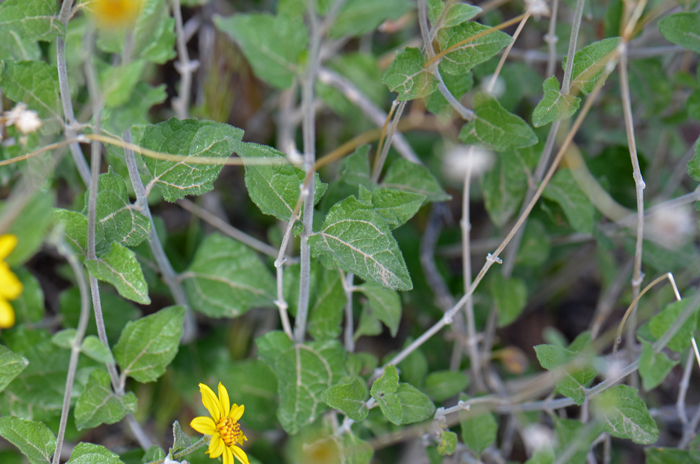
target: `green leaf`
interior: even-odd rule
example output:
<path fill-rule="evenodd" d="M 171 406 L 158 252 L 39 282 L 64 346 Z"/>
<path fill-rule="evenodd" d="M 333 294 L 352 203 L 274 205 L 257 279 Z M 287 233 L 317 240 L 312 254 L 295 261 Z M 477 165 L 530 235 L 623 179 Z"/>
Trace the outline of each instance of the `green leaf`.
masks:
<path fill-rule="evenodd" d="M 127 248 L 113 241 L 109 252 L 94 260 L 86 260 L 85 264 L 92 275 L 98 279 L 104 281 L 111 283 L 123 297 L 142 304 L 150 304 L 150 299 L 148 295 L 148 288 L 143 276 L 141 267 L 135 256 L 134 252 Z"/>
<path fill-rule="evenodd" d="M 383 187 L 395 189 L 411 193 L 425 195 L 428 202 L 439 202 L 451 199 L 451 196 L 444 191 L 435 178 L 428 169 L 423 166 L 412 163 L 402 158 L 395 161 L 389 168 L 385 176 L 381 185 Z"/>
<path fill-rule="evenodd" d="M 691 452 L 675 448 L 657 448 L 649 447 L 644 450 L 646 459 L 644 464 L 688 464 L 698 462 L 693 457 Z"/>
<path fill-rule="evenodd" d="M 441 75 L 446 87 L 455 98 L 459 100 L 474 86 L 474 77 L 472 72 L 461 76 L 454 76 L 441 71 Z M 438 115 L 442 112 L 448 109 L 452 111 L 451 106 L 441 92 L 433 92 L 426 101 L 426 108 L 434 114 Z M 463 4 L 455 4 L 452 6 L 467 6 L 471 7 L 471 5 Z"/>
<path fill-rule="evenodd" d="M 482 11 L 482 9 L 478 6 L 460 3 L 452 3 L 445 14 L 442 27 L 456 27 L 469 20 Z"/>
<path fill-rule="evenodd" d="M 187 162 L 202 157 L 227 159 L 235 149 L 235 142 L 240 141 L 243 135 L 242 130 L 226 124 L 210 121 L 191 119 L 183 120 L 173 119 L 146 127 L 141 143 L 144 148 L 167 154 L 186 156 L 185 160 L 174 162 L 154 159 L 149 157 L 144 157 L 144 161 L 153 178 L 148 185 L 158 184 L 165 200 L 171 202 L 189 195 L 200 195 L 213 189 L 212 183 L 218 176 L 222 168 L 222 164 L 198 164 Z"/>
<path fill-rule="evenodd" d="M 351 419 L 357 422 L 362 421 L 368 416 L 368 410 L 365 403 L 368 397 L 368 393 L 367 388 L 363 380 L 358 377 L 354 377 L 351 382 L 343 384 L 336 385 L 324 391 L 322 395 L 322 399 L 329 407 L 340 410 L 344 413 Z"/>
<path fill-rule="evenodd" d="M 534 451 L 532 457 L 524 464 L 554 464 L 555 460 L 554 450 L 550 447 L 543 447 Z"/>
<path fill-rule="evenodd" d="M 342 331 L 341 325 L 343 317 L 343 310 L 347 301 L 340 272 L 336 270 L 328 270 L 319 265 L 318 269 L 319 275 L 318 284 L 314 293 L 310 295 L 310 304 L 308 324 L 307 328 L 310 335 L 316 340 L 336 339 Z"/>
<path fill-rule="evenodd" d="M 409 47 L 397 54 L 394 60 L 386 71 L 383 76 L 382 81 L 391 90 L 399 94 L 399 100 L 403 101 L 426 97 L 437 90 L 438 82 L 434 75 L 426 68 L 424 67 L 425 61 L 423 54 L 418 48 L 413 48 Z"/>
<path fill-rule="evenodd" d="M 314 421 L 326 408 L 321 398 L 322 393 L 336 383 L 344 374 L 344 362 L 345 352 L 340 344 L 335 340 L 319 342 L 313 342 L 301 345 L 295 345 L 282 352 L 276 361 L 274 369 L 278 375 L 280 405 L 278 410 L 277 417 L 285 431 L 291 434 L 295 434 L 304 427 Z"/>
<path fill-rule="evenodd" d="M 114 359 L 109 348 L 102 343 L 99 338 L 93 335 L 88 335 L 83 341 L 81 348 L 82 353 L 98 362 L 107 364 L 114 363 Z"/>
<path fill-rule="evenodd" d="M 32 275 L 30 271 L 23 267 L 12 270 L 23 285 L 23 290 L 20 297 L 10 302 L 14 310 L 17 324 L 22 323 L 36 323 L 42 320 L 44 313 L 44 294 L 38 280 Z"/>
<path fill-rule="evenodd" d="M 688 98 L 686 101 L 686 108 L 689 116 L 696 120 L 700 120 L 700 89 L 696 89 Z"/>
<path fill-rule="evenodd" d="M 126 414 L 137 412 L 137 398 L 131 391 L 121 397 L 112 391 L 110 384 L 110 377 L 107 372 L 97 369 L 91 373 L 86 386 L 78 399 L 74 413 L 77 430 L 96 427 L 101 424 L 113 424 L 120 421 Z"/>
<path fill-rule="evenodd" d="M 73 450 L 70 458 L 65 464 L 123 464 L 119 456 L 102 446 L 89 443 L 79 443 Z"/>
<path fill-rule="evenodd" d="M 487 448 L 495 442 L 498 429 L 498 424 L 493 414 L 486 410 L 477 406 L 472 406 L 471 410 L 459 412 L 460 420 L 462 441 L 478 456 Z M 467 399 L 466 395 L 462 395 L 461 399 Z"/>
<path fill-rule="evenodd" d="M 372 191 L 371 200 L 375 210 L 392 229 L 396 229 L 405 223 L 415 215 L 427 197 L 422 194 L 408 192 L 396 189 L 384 188 L 379 188 Z"/>
<path fill-rule="evenodd" d="M 169 452 L 174 453 L 183 450 L 191 446 L 192 442 L 191 438 L 182 431 L 179 421 L 176 420 L 173 424 L 173 445 Z"/>
<path fill-rule="evenodd" d="M 100 175 L 97 198 L 96 219 L 96 235 L 100 238 L 107 241 L 103 246 L 107 246 L 110 242 L 115 242 L 125 246 L 132 247 L 137 246 L 148 237 L 151 229 L 151 221 L 146 217 L 137 211 L 135 206 L 130 203 L 126 184 L 122 176 L 114 172 L 111 165 L 108 172 Z"/>
<path fill-rule="evenodd" d="M 37 112 L 42 119 L 54 119 L 58 121 L 62 120 L 62 111 L 60 103 L 57 68 L 41 61 L 5 61 L 1 79 L 2 88 L 6 96 L 13 101 L 26 103 L 28 108 Z"/>
<path fill-rule="evenodd" d="M 53 221 L 52 209 L 55 199 L 55 193 L 43 191 L 36 194 L 30 199 L 22 210 L 22 214 L 17 217 L 9 228 L 8 233 L 16 235 L 18 239 L 18 245 L 4 261 L 10 266 L 14 267 L 24 263 L 30 259 L 40 248 L 49 229 Z M 5 208 L 6 204 L 0 206 L 0 212 Z"/>
<path fill-rule="evenodd" d="M 392 337 L 396 336 L 400 322 L 402 312 L 401 301 L 397 292 L 371 283 L 366 283 L 358 286 L 358 290 L 368 297 L 368 301 L 374 315 L 386 325 L 390 330 Z"/>
<path fill-rule="evenodd" d="M 700 140 L 697 140 L 694 149 L 695 153 L 693 157 L 689 163 L 688 162 L 687 173 L 695 180 L 700 182 Z"/>
<path fill-rule="evenodd" d="M 105 130 L 115 134 L 120 134 L 126 130 L 138 125 L 146 125 L 150 123 L 147 117 L 149 110 L 152 106 L 163 102 L 167 97 L 164 84 L 157 87 L 152 87 L 148 84 L 144 82 L 138 82 L 129 95 L 125 103 L 116 108 L 105 108 L 103 112 L 103 119 L 102 123 Z"/>
<path fill-rule="evenodd" d="M 302 170 L 287 163 L 285 154 L 269 146 L 237 141 L 234 145 L 234 151 L 243 158 L 258 159 L 264 158 L 280 162 L 280 164 L 260 165 L 249 164 L 245 166 L 245 177 L 246 187 L 251 198 L 262 212 L 288 222 L 291 217 L 301 193 L 300 186 L 304 183 L 305 174 Z M 327 184 L 321 182 L 317 172 L 315 178 L 314 204 L 318 203 L 327 188 Z"/>
<path fill-rule="evenodd" d="M 38 42 L 30 39 L 27 39 L 13 31 L 7 30 L 0 24 L 0 60 L 19 61 L 41 61 L 41 51 Z M 0 7 L 0 21 L 2 21 L 2 7 Z M 4 2 L 3 5 L 7 4 L 9 2 Z"/>
<path fill-rule="evenodd" d="M 487 61 L 512 42 L 512 37 L 500 31 L 494 31 L 459 46 L 444 56 L 440 67 L 441 71 L 457 76 L 465 75 L 475 66 Z M 455 27 L 441 29 L 438 34 L 440 50 L 445 50 L 467 39 L 492 28 L 475 22 L 466 22 Z"/>
<path fill-rule="evenodd" d="M 604 392 L 597 397 L 593 399 L 592 405 L 602 421 L 604 431 L 618 438 L 630 439 L 635 443 L 644 445 L 653 444 L 658 439 L 659 431 L 645 404 L 637 395 L 637 389 L 626 385 L 617 385 Z"/>
<path fill-rule="evenodd" d="M 529 219 L 526 225 L 521 244 L 516 259 L 516 265 L 520 265 L 532 268 L 538 268 L 545 263 L 550 254 L 551 248 L 551 239 L 544 224 L 540 221 L 535 219 Z"/>
<path fill-rule="evenodd" d="M 438 453 L 443 456 L 447 455 L 451 455 L 455 452 L 457 444 L 458 438 L 456 433 L 446 430 L 441 432 L 440 437 L 440 441 L 438 447 Z"/>
<path fill-rule="evenodd" d="M 508 325 L 517 320 L 524 308 L 527 302 L 527 288 L 525 284 L 521 279 L 513 277 L 507 278 L 498 273 L 494 273 L 491 277 L 489 284 L 489 289 L 494 300 L 499 317 L 498 326 L 503 327 Z"/>
<path fill-rule="evenodd" d="M 401 405 L 402 415 L 401 424 L 408 424 L 423 421 L 433 416 L 436 408 L 428 396 L 413 386 L 407 383 L 401 383 L 395 393 L 398 398 Z"/>
<path fill-rule="evenodd" d="M 219 370 L 219 377 L 224 384 L 235 387 L 237 403 L 245 405 L 245 423 L 246 427 L 262 432 L 275 428 L 278 424 L 276 420 L 278 383 L 275 374 L 265 361 L 258 359 L 247 359 L 230 364 L 222 363 Z M 283 332 L 283 336 L 289 340 Z"/>
<path fill-rule="evenodd" d="M 559 89 L 559 83 L 556 76 L 552 76 L 543 82 L 544 96 L 533 112 L 532 121 L 534 127 L 540 127 L 553 122 L 567 119 L 574 115 L 578 109 L 580 104 L 580 98 L 575 96 L 562 94 Z"/>
<path fill-rule="evenodd" d="M 79 212 L 56 208 L 53 213 L 56 221 L 62 225 L 64 237 L 69 247 L 77 254 L 81 256 L 85 255 L 87 251 L 87 218 Z"/>
<path fill-rule="evenodd" d="M 587 455 L 592 442 L 600 433 L 599 427 L 593 427 L 592 430 L 587 430 L 582 422 L 577 420 L 556 418 L 555 421 L 555 435 L 557 447 L 557 454 L 564 453 L 566 448 L 570 446 L 575 447 L 576 451 L 567 462 L 569 464 L 586 464 Z"/>
<path fill-rule="evenodd" d="M 596 83 L 603 73 L 607 63 L 608 55 L 614 51 L 620 42 L 621 37 L 612 37 L 595 42 L 581 49 L 575 53 L 571 79 L 571 87 L 572 91 L 578 89 L 586 95 L 592 91 Z M 566 61 L 566 56 L 562 65 L 565 69 Z"/>
<path fill-rule="evenodd" d="M 167 3 L 161 0 L 142 0 L 140 13 L 133 28 L 132 45 L 133 59 L 143 58 L 148 61 L 160 64 L 164 64 L 176 56 L 174 46 L 176 37 L 175 30 L 175 20 L 169 15 Z M 99 30 L 97 45 L 101 50 L 110 53 L 121 53 L 124 47 L 125 35 L 124 30 L 110 30 L 103 28 Z"/>
<path fill-rule="evenodd" d="M 373 454 L 373 449 L 370 444 L 356 437 L 352 432 L 343 433 L 342 449 L 346 464 L 370 464 Z"/>
<path fill-rule="evenodd" d="M 339 178 L 346 184 L 356 187 L 362 185 L 369 190 L 375 189 L 376 184 L 371 179 L 370 165 L 368 155 L 370 145 L 362 145 L 355 150 L 352 154 L 344 158 L 340 166 L 340 171 Z"/>
<path fill-rule="evenodd" d="M 375 316 L 368 303 L 363 305 L 358 326 L 353 335 L 355 341 L 364 335 L 371 336 L 382 334 L 382 325 L 378 318 Z"/>
<path fill-rule="evenodd" d="M 524 155 L 526 150 L 515 150 L 517 151 L 502 153 L 496 158 L 496 165 L 482 176 L 481 184 L 483 191 L 486 209 L 492 222 L 498 227 L 503 227 L 519 209 L 527 190 L 528 182 L 528 173 L 532 171 L 527 159 Z"/>
<path fill-rule="evenodd" d="M 0 392 L 4 390 L 13 380 L 16 377 L 26 368 L 29 362 L 24 356 L 16 353 L 4 346 L 0 344 Z"/>
<path fill-rule="evenodd" d="M 206 238 L 198 248 L 192 263 L 182 276 L 189 301 L 194 309 L 212 317 L 235 317 L 244 313 L 254 307 L 271 307 L 275 298 L 275 284 L 270 272 L 250 248 L 230 238 L 216 234 L 212 234 Z"/>
<path fill-rule="evenodd" d="M 52 41 L 56 36 L 63 35 L 63 28 L 57 17 L 58 13 L 57 3 L 47 0 L 6 0 L 0 6 L 0 32 L 13 33 L 27 41 Z"/>
<path fill-rule="evenodd" d="M 64 329 L 54 334 L 51 338 L 51 342 L 55 345 L 61 348 L 66 349 L 70 349 L 76 336 L 77 330 L 75 329 Z"/>
<path fill-rule="evenodd" d="M 556 384 L 557 391 L 573 400 L 577 405 L 581 405 L 585 400 L 585 387 L 590 381 L 594 379 L 597 373 L 593 367 L 586 365 L 585 367 L 576 369 L 571 367 L 565 370 L 564 375 Z M 558 370 L 573 361 L 579 354 L 566 348 L 553 345 L 547 345 L 543 344 L 534 347 L 539 362 L 542 367 L 550 371 Z"/>
<path fill-rule="evenodd" d="M 393 289 L 410 290 L 413 286 L 400 250 L 389 228 L 383 220 L 374 210 L 372 206 L 361 202 L 352 196 L 332 206 L 327 215 L 322 230 L 309 237 L 309 243 L 314 256 L 327 255 L 337 262 L 338 266 L 348 272 L 352 272 L 366 280 L 376 282 Z"/>
<path fill-rule="evenodd" d="M 683 12 L 670 15 L 663 18 L 659 21 L 658 26 L 659 30 L 666 40 L 672 43 L 683 47 L 696 53 L 700 53 L 700 13 L 696 12 Z"/>
<path fill-rule="evenodd" d="M 152 445 L 146 452 L 141 459 L 141 463 L 146 463 L 158 460 L 164 460 L 166 456 L 165 451 L 157 445 Z"/>
<path fill-rule="evenodd" d="M 105 105 L 109 108 L 113 107 L 117 107 L 127 102 L 140 79 L 146 63 L 144 60 L 136 60 L 125 64 L 114 66 L 105 63 L 100 73 L 100 81 Z"/>
<path fill-rule="evenodd" d="M 649 323 L 649 328 L 654 337 L 661 338 L 665 333 L 675 322 L 688 304 L 689 300 L 682 300 L 670 303 L 658 314 L 653 317 Z M 668 343 L 667 347 L 679 353 L 683 353 L 690 345 L 690 339 L 697 325 L 698 315 L 696 308 L 692 315 L 684 323 Z"/>
<path fill-rule="evenodd" d="M 394 393 L 387 393 L 376 398 L 377 403 L 378 403 L 383 414 L 390 422 L 396 425 L 401 425 L 403 416 L 402 406 L 399 397 Z"/>
<path fill-rule="evenodd" d="M 653 389 L 659 385 L 663 381 L 674 366 L 678 364 L 678 361 L 671 361 L 665 353 L 655 353 L 650 343 L 642 339 L 641 341 L 643 346 L 642 353 L 639 362 L 639 372 L 642 379 L 644 390 L 648 391 Z"/>
<path fill-rule="evenodd" d="M 505 110 L 496 99 L 484 93 L 477 93 L 474 98 L 474 107 L 475 117 L 461 129 L 459 137 L 466 144 L 479 144 L 500 152 L 508 151 L 533 145 L 537 143 L 537 137 L 528 124 L 519 117 Z"/>
<path fill-rule="evenodd" d="M 407 0 L 383 0 L 379 2 L 372 0 L 348 0 L 341 10 L 338 16 L 329 31 L 329 36 L 334 39 L 350 36 L 359 36 L 374 30 L 382 23 L 388 19 L 397 19 L 405 13 L 411 10 L 415 6 Z"/>
<path fill-rule="evenodd" d="M 397 370 L 394 365 L 389 365 L 384 368 L 382 376 L 374 381 L 370 391 L 371 396 L 376 399 L 384 395 L 396 392 L 399 386 L 399 378 Z"/>
<path fill-rule="evenodd" d="M 463 391 L 469 383 L 469 378 L 463 372 L 453 371 L 437 371 L 429 374 L 426 379 L 422 390 L 433 400 L 437 402 L 441 402 L 450 398 Z"/>
<path fill-rule="evenodd" d="M 29 460 L 30 464 L 41 464 L 50 461 L 56 447 L 56 438 L 53 433 L 47 426 L 40 422 L 36 422 L 16 417 L 6 416 L 0 418 L 0 435 L 18 448 Z"/>
<path fill-rule="evenodd" d="M 120 367 L 122 376 L 129 376 L 142 383 L 155 381 L 164 373 L 167 366 L 173 359 L 177 353 L 182 331 L 182 325 L 186 309 L 182 306 L 172 306 L 133 322 L 129 322 L 124 329 L 118 343 L 114 347 L 114 356 Z"/>
<path fill-rule="evenodd" d="M 559 204 L 563 210 L 571 227 L 578 232 L 591 233 L 595 224 L 595 208 L 587 196 L 577 185 L 569 169 L 559 169 L 546 187 L 543 193 L 544 197 Z"/>
<path fill-rule="evenodd" d="M 281 330 L 269 332 L 255 339 L 255 342 L 258 349 L 258 354 L 270 367 L 274 369 L 277 360 L 283 352 L 293 346 L 293 341 Z"/>
<path fill-rule="evenodd" d="M 238 43 L 256 75 L 269 84 L 282 89 L 290 87 L 293 82 L 307 45 L 308 37 L 307 29 L 303 22 L 284 16 L 273 16 L 266 14 L 252 13 L 254 14 L 239 14 L 226 18 L 215 15 L 214 22 L 218 29 L 231 37 Z"/>

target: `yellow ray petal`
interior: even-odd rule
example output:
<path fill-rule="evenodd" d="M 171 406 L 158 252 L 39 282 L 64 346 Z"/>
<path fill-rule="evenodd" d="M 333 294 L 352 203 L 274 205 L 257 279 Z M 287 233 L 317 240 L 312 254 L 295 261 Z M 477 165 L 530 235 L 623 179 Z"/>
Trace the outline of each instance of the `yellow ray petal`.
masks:
<path fill-rule="evenodd" d="M 230 414 L 229 412 L 229 417 L 235 421 L 239 421 L 242 416 L 244 412 L 244 404 L 239 406 L 231 409 Z"/>
<path fill-rule="evenodd" d="M 196 431 L 205 435 L 210 435 L 212 436 L 218 433 L 216 425 L 212 419 L 208 417 L 201 416 L 195 418 L 191 421 L 190 426 Z"/>
<path fill-rule="evenodd" d="M 233 455 L 232 451 L 228 448 L 226 448 L 223 454 L 223 464 L 235 464 Z"/>
<path fill-rule="evenodd" d="M 205 407 L 206 407 L 215 423 L 218 423 L 221 417 L 220 406 L 218 399 L 214 393 L 207 385 L 200 383 L 199 385 L 202 396 L 202 401 Z"/>
<path fill-rule="evenodd" d="M 10 303 L 1 297 L 0 298 L 0 328 L 9 328 L 13 326 L 15 322 L 15 316 L 13 308 Z"/>
<path fill-rule="evenodd" d="M 233 446 L 229 448 L 232 451 L 236 458 L 237 458 L 244 464 L 250 464 L 246 454 L 242 449 L 236 446 Z"/>
<path fill-rule="evenodd" d="M 220 403 L 221 409 L 221 417 L 225 417 L 229 415 L 230 407 L 230 402 L 228 393 L 226 389 L 221 382 L 219 382 L 218 389 Z"/>
<path fill-rule="evenodd" d="M 218 458 L 223 453 L 225 449 L 225 445 L 219 434 L 216 434 L 212 436 L 209 447 L 207 452 L 210 456 L 210 458 Z"/>
<path fill-rule="evenodd" d="M 16 236 L 11 234 L 0 235 L 0 260 L 4 260 L 12 251 L 16 247 L 18 240 Z"/>
<path fill-rule="evenodd" d="M 4 298 L 8 300 L 13 300 L 19 297 L 23 289 L 23 285 L 22 284 L 6 263 L 0 262 L 0 297 Z"/>

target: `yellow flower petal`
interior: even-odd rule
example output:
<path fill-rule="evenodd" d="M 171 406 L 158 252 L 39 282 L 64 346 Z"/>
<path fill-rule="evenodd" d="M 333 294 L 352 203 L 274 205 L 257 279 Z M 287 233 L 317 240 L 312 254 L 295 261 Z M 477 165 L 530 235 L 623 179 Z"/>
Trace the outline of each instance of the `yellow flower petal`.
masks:
<path fill-rule="evenodd" d="M 220 436 L 217 434 L 212 436 L 209 447 L 207 452 L 210 456 L 210 458 L 218 458 L 223 453 L 225 449 L 225 445 L 223 441 Z"/>
<path fill-rule="evenodd" d="M 205 407 L 206 407 L 215 423 L 218 423 L 221 417 L 220 406 L 218 399 L 214 393 L 207 385 L 200 383 L 199 385 L 202 396 L 202 401 Z"/>
<path fill-rule="evenodd" d="M 218 389 L 218 394 L 220 402 L 221 410 L 221 417 L 225 417 L 229 415 L 230 407 L 230 402 L 228 393 L 226 389 L 221 382 L 219 382 Z"/>
<path fill-rule="evenodd" d="M 15 322 L 15 316 L 13 308 L 8 301 L 1 297 L 0 298 L 0 328 L 9 328 L 13 326 Z"/>
<path fill-rule="evenodd" d="M 232 451 L 228 448 L 226 448 L 223 455 L 223 464 L 235 464 L 233 455 Z"/>
<path fill-rule="evenodd" d="M 244 405 L 238 406 L 234 405 L 229 414 L 229 417 L 235 421 L 239 421 L 242 416 L 244 412 Z"/>
<path fill-rule="evenodd" d="M 196 431 L 205 435 L 210 435 L 212 436 L 218 433 L 216 425 L 212 419 L 208 417 L 201 416 L 195 418 L 191 421 L 190 426 Z"/>
<path fill-rule="evenodd" d="M 238 460 L 239 460 L 244 464 L 250 464 L 246 454 L 242 449 L 236 446 L 231 446 L 230 449 Z"/>
<path fill-rule="evenodd" d="M 4 260 L 13 250 L 16 246 L 18 242 L 17 236 L 10 234 L 0 235 L 0 260 Z"/>
<path fill-rule="evenodd" d="M 6 263 L 0 262 L 0 297 L 10 300 L 18 298 L 23 290 L 23 286 L 22 284 Z"/>

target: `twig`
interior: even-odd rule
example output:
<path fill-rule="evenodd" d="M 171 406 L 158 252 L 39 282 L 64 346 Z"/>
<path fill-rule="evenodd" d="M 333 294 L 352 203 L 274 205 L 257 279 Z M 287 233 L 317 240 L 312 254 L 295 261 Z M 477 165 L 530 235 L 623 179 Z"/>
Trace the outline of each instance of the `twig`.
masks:
<path fill-rule="evenodd" d="M 348 273 L 345 278 L 344 284 L 344 288 L 346 299 L 345 314 L 346 316 L 344 338 L 345 349 L 350 353 L 353 353 L 355 348 L 354 339 L 353 302 L 354 273 Z"/>
<path fill-rule="evenodd" d="M 177 45 L 179 61 L 174 65 L 181 76 L 181 83 L 179 96 L 173 100 L 172 106 L 176 113 L 178 119 L 187 119 L 189 111 L 189 104 L 193 72 L 197 69 L 199 63 L 195 61 L 190 61 L 185 34 L 183 30 L 183 23 L 180 5 L 180 0 L 171 0 L 177 38 Z"/>
<path fill-rule="evenodd" d="M 676 410 L 681 423 L 685 428 L 688 424 L 688 419 L 686 409 L 686 395 L 689 387 L 692 370 L 695 359 L 694 358 L 694 353 L 692 348 L 689 348 L 688 355 L 681 381 L 679 385 L 679 391 L 676 403 Z"/>
<path fill-rule="evenodd" d="M 492 75 L 486 93 L 490 94 L 492 93 L 497 80 L 499 74 L 507 58 L 510 51 L 513 47 L 523 28 L 529 18 L 531 14 L 530 8 L 528 9 L 519 24 L 514 34 L 513 34 L 511 43 L 507 46 L 500 59 L 496 69 Z"/>
<path fill-rule="evenodd" d="M 70 409 L 72 390 L 74 384 L 78 361 L 82 343 L 89 322 L 90 310 L 89 292 L 82 266 L 74 254 L 71 252 L 63 241 L 59 241 L 56 245 L 58 251 L 68 262 L 74 274 L 80 293 L 81 300 L 80 315 L 76 333 L 71 345 L 71 351 L 60 421 L 55 451 L 53 457 L 52 464 L 59 464 L 65 435 L 66 426 Z"/>
<path fill-rule="evenodd" d="M 398 104 L 392 121 L 388 128 L 385 141 L 382 147 L 381 153 L 375 161 L 371 177 L 374 182 L 378 181 L 380 175 L 390 147 L 400 119 L 407 102 L 403 101 Z"/>
<path fill-rule="evenodd" d="M 565 70 L 562 82 L 561 92 L 566 95 L 570 93 L 570 84 L 574 61 L 575 54 L 577 47 L 577 41 L 582 18 L 583 11 L 585 0 L 577 0 L 572 26 Z"/>
<path fill-rule="evenodd" d="M 545 35 L 544 39 L 548 46 L 546 76 L 554 75 L 555 67 L 557 61 L 556 50 L 556 45 L 558 41 L 558 37 L 556 35 L 556 27 L 558 11 L 558 6 L 559 0 L 552 0 L 551 5 L 551 12 L 548 33 Z"/>
<path fill-rule="evenodd" d="M 177 452 L 172 455 L 173 459 L 181 459 L 185 457 L 195 451 L 205 446 L 209 443 L 209 436 L 202 436 L 202 438 L 188 447 L 182 450 Z M 146 463 L 149 464 L 164 464 L 165 458 Z"/>
<path fill-rule="evenodd" d="M 315 136 L 314 91 L 318 66 L 318 62 L 323 32 L 319 26 L 315 10 L 315 1 L 307 0 L 307 10 L 309 21 L 310 42 L 309 47 L 309 63 L 302 87 L 302 105 L 304 117 L 302 127 L 303 137 L 304 163 L 307 173 L 312 170 L 315 162 Z M 306 192 L 302 222 L 303 226 L 303 231 L 301 236 L 300 255 L 301 262 L 299 300 L 294 332 L 294 338 L 297 343 L 303 343 L 305 336 L 309 305 L 311 252 L 308 240 L 313 232 L 312 228 L 315 192 L 314 179 L 313 174 L 308 180 L 308 184 L 303 187 Z"/>
<path fill-rule="evenodd" d="M 60 34 L 57 38 L 57 48 L 56 46 L 59 87 L 61 101 L 65 119 L 64 130 L 66 139 L 71 140 L 75 139 L 76 135 L 74 127 L 76 123 L 70 92 L 68 81 L 65 42 Z M 84 157 L 81 149 L 77 142 L 70 142 L 69 146 L 75 164 L 83 182 L 86 186 L 90 184 L 90 170 Z M 67 27 L 71 13 L 73 0 L 63 0 L 58 19 L 64 25 L 64 33 L 67 33 Z"/>

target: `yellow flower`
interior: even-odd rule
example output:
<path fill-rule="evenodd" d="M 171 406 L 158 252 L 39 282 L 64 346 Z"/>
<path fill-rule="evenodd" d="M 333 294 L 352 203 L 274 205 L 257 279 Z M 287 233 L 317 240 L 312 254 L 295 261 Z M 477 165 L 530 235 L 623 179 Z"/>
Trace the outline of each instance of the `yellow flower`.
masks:
<path fill-rule="evenodd" d="M 13 326 L 15 322 L 15 316 L 13 308 L 9 301 L 18 298 L 23 290 L 23 285 L 9 267 L 3 260 L 8 257 L 16 246 L 18 241 L 16 235 L 6 234 L 0 236 L 0 328 L 9 328 Z"/>
<path fill-rule="evenodd" d="M 141 0 L 92 0 L 87 6 L 92 13 L 100 27 L 110 29 L 122 29 L 132 25 L 135 21 L 140 12 L 141 6 Z"/>
<path fill-rule="evenodd" d="M 218 398 L 208 386 L 200 383 L 199 385 L 203 403 L 212 418 L 203 416 L 194 418 L 190 424 L 193 429 L 203 434 L 212 436 L 207 453 L 212 458 L 217 458 L 223 454 L 223 464 L 234 464 L 234 456 L 244 464 L 250 464 L 246 454 L 237 444 L 248 440 L 242 433 L 238 421 L 244 413 L 244 405 L 230 404 L 228 393 L 225 387 L 219 382 L 218 389 Z"/>

